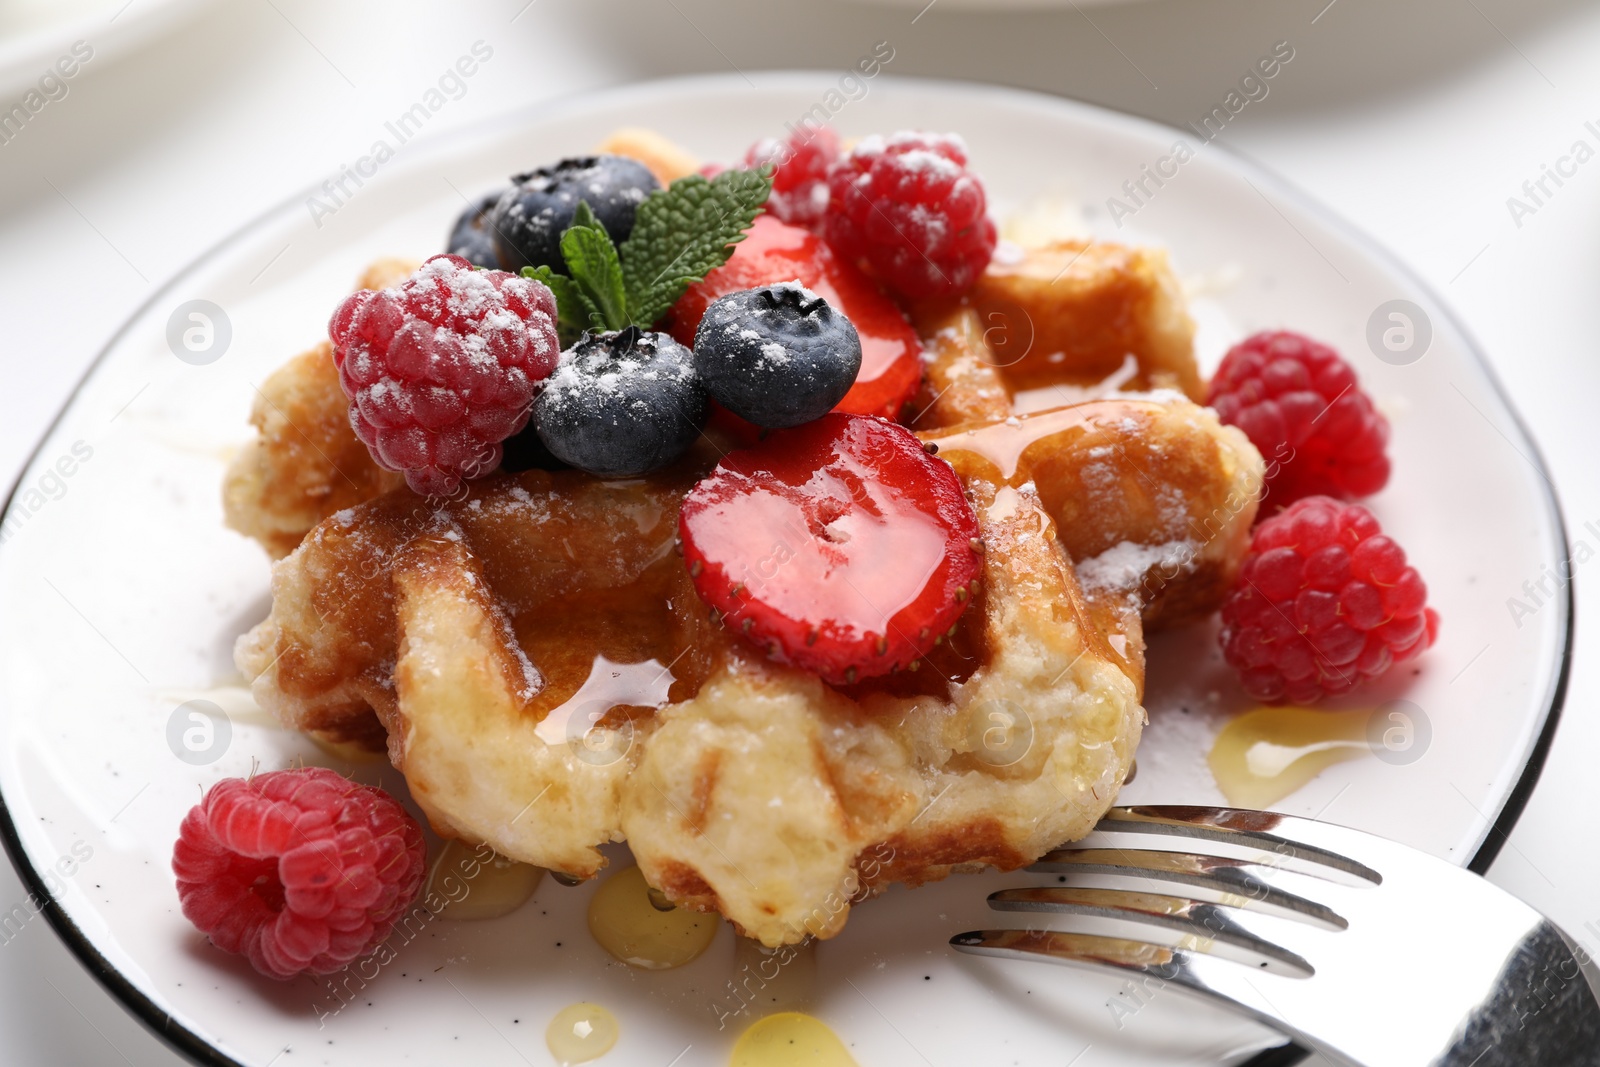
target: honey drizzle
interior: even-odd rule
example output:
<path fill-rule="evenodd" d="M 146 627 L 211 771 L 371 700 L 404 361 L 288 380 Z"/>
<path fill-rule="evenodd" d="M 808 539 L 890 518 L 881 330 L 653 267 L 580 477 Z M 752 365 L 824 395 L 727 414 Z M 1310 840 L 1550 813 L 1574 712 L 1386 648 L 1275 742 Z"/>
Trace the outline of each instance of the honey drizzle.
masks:
<path fill-rule="evenodd" d="M 602 884 L 591 899 L 588 914 L 589 927 L 596 941 L 612 955 L 630 966 L 647 970 L 663 970 L 682 966 L 701 956 L 714 941 L 720 925 L 716 916 L 681 908 L 663 911 L 651 897 L 649 886 L 638 866 L 615 872 Z"/>
<path fill-rule="evenodd" d="M 602 654 L 596 654 L 588 677 L 569 698 L 549 711 L 536 727 L 535 734 L 548 744 L 559 744 L 582 739 L 599 724 L 613 708 L 625 706 L 658 709 L 668 703 L 670 689 L 676 679 L 670 669 L 653 658 L 637 663 L 616 663 Z"/>
<path fill-rule="evenodd" d="M 1061 433 L 1095 430 L 1102 421 L 1128 416 L 1132 411 L 1157 412 L 1161 406 L 1155 402 L 1117 399 L 1073 404 L 1048 410 L 1013 416 L 1003 421 L 927 439 L 938 447 L 940 453 L 963 452 L 975 455 L 993 466 L 1006 484 L 1016 483 L 1025 451 L 1036 443 Z"/>
<path fill-rule="evenodd" d="M 439 917 L 452 920 L 483 920 L 503 917 L 520 908 L 534 893 L 543 877 L 544 869 L 503 857 L 485 845 L 473 846 L 458 840 L 449 840 L 444 846 L 428 874 L 423 900 L 442 902 Z"/>
<path fill-rule="evenodd" d="M 587 1002 L 580 1002 L 564 1008 L 553 1017 L 546 1030 L 546 1043 L 554 1059 L 564 1067 L 589 1062 L 609 1052 L 620 1035 L 620 1026 L 615 1015 L 603 1006 Z"/>
<path fill-rule="evenodd" d="M 759 1019 L 739 1037 L 730 1059 L 730 1067 L 857 1067 L 857 1063 L 847 1050 L 842 1040 L 824 1023 L 814 1017 L 798 1012 L 783 1012 Z"/>
<path fill-rule="evenodd" d="M 1366 731 L 1370 713 L 1313 710 L 1295 707 L 1263 707 L 1239 715 L 1225 726 L 1214 742 L 1208 761 L 1216 782 L 1231 805 L 1263 810 L 1304 786 L 1328 766 L 1369 753 Z"/>

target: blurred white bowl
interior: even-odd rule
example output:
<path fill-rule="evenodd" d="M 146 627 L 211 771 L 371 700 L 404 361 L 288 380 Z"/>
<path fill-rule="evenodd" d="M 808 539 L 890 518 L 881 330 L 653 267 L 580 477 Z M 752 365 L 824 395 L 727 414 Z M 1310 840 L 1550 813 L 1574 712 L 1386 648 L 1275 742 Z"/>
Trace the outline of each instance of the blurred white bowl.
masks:
<path fill-rule="evenodd" d="M 1131 0 L 935 0 L 931 3 L 927 0 L 857 0 L 865 3 L 922 9 L 937 7 L 946 10 L 1000 10 L 1036 10 L 1075 7 L 1083 8 L 1107 6 L 1126 3 Z"/>
<path fill-rule="evenodd" d="M 66 57 L 82 62 L 82 44 L 92 51 L 91 65 L 153 43 L 210 0 L 0 0 L 0 114 L 22 103 L 29 88 L 42 90 L 38 83 L 48 75 L 60 76 L 56 63 Z M 73 46 L 81 42 L 80 51 L 74 55 Z"/>

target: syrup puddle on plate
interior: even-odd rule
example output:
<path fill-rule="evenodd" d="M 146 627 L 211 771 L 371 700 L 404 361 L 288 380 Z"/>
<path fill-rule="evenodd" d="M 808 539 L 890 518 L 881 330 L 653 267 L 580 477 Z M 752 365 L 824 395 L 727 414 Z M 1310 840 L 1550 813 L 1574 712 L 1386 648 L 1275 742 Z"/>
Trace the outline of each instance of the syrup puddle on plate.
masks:
<path fill-rule="evenodd" d="M 783 1012 L 760 1019 L 739 1037 L 730 1059 L 730 1067 L 859 1067 L 842 1041 L 826 1024 L 811 1016 L 797 1012 Z"/>
<path fill-rule="evenodd" d="M 719 924 L 717 916 L 676 907 L 649 887 L 637 866 L 616 872 L 597 889 L 589 904 L 588 923 L 595 940 L 611 955 L 630 966 L 648 970 L 665 970 L 685 965 L 703 954 L 715 939 Z"/>
<path fill-rule="evenodd" d="M 597 1004 L 581 1002 L 565 1007 L 553 1017 L 546 1030 L 547 1045 L 556 1062 L 564 1066 L 585 1063 L 606 1055 L 617 1042 L 620 1032 L 618 1020 L 612 1012 Z"/>
<path fill-rule="evenodd" d="M 445 902 L 439 912 L 441 917 L 452 920 L 483 920 L 499 918 L 514 912 L 530 899 L 542 879 L 544 869 L 503 857 L 486 846 L 472 846 L 458 840 L 449 840 L 431 868 L 424 891 L 423 900 Z"/>
<path fill-rule="evenodd" d="M 1322 711 L 1293 707 L 1263 707 L 1238 715 L 1221 730 L 1210 751 L 1209 764 L 1216 782 L 1231 805 L 1263 810 L 1304 786 L 1328 766 L 1369 753 L 1367 734 L 1370 711 Z"/>

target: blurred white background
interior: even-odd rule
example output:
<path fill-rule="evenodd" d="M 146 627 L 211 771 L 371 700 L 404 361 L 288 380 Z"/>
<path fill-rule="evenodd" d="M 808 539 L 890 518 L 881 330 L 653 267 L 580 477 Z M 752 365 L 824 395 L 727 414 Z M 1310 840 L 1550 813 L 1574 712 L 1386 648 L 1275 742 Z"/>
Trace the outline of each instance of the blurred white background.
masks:
<path fill-rule="evenodd" d="M 0 151 L 0 475 L 8 483 L 105 340 L 162 282 L 231 231 L 348 163 L 478 38 L 491 44 L 495 57 L 428 127 L 427 136 L 599 87 L 681 73 L 847 67 L 874 41 L 895 45 L 892 73 L 989 81 L 1040 89 L 1177 124 L 1196 119 L 1278 40 L 1290 41 L 1296 60 L 1221 138 L 1279 172 L 1383 242 L 1434 284 L 1483 343 L 1550 463 L 1574 534 L 1600 517 L 1600 479 L 1593 474 L 1600 372 L 1600 161 L 1584 166 L 1519 227 L 1506 206 L 1600 116 L 1600 3 L 1562 0 L 1170 0 L 1005 12 L 976 0 L 897 5 L 752 0 L 480 0 L 317 3 L 312 0 L 0 0 L 0 111 L 7 110 L 79 39 L 95 51 Z M 1600 746 L 1600 647 L 1581 630 L 1565 719 L 1539 789 L 1491 874 L 1600 952 L 1600 779 L 1592 764 Z M 42 920 L 0 946 L 0 1064 L 179 1064 L 74 962 Z M 0 913 L 27 895 L 8 865 L 0 864 Z"/>

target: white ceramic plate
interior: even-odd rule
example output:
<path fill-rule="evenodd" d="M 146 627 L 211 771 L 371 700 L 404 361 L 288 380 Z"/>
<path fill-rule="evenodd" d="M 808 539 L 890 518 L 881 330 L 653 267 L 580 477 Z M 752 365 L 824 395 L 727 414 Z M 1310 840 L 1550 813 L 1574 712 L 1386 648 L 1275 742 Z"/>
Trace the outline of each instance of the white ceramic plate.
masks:
<path fill-rule="evenodd" d="M 55 71 L 56 61 L 69 56 L 84 59 L 82 47 L 74 53 L 73 46 L 81 41 L 93 54 L 83 66 L 90 71 L 113 56 L 146 45 L 201 7 L 207 0 L 0 0 L 0 89 L 7 109 L 20 102 L 29 88 L 41 90 L 39 99 L 56 98 L 63 91 L 55 82 L 39 86 L 40 78 Z M 70 94 L 70 78 L 64 87 Z"/>
<path fill-rule="evenodd" d="M 31 885 L 56 896 L 47 913 L 75 951 L 141 1016 L 202 1063 L 549 1063 L 543 1031 L 559 1007 L 584 998 L 610 1006 L 622 1021 L 622 1039 L 604 1064 L 723 1064 L 742 1018 L 719 1030 L 734 940 L 726 931 L 697 963 L 676 972 L 638 973 L 614 962 L 589 937 L 582 920 L 588 892 L 547 881 L 520 913 L 488 923 L 433 923 L 344 1008 L 308 979 L 279 986 L 211 948 L 180 916 L 167 862 L 181 816 L 212 781 L 294 761 L 329 761 L 304 739 L 274 728 L 238 689 L 230 648 L 236 635 L 265 615 L 268 568 L 258 547 L 221 527 L 218 483 L 229 451 L 246 437 L 253 385 L 322 334 L 329 311 L 370 259 L 434 252 L 466 196 L 502 183 L 505 175 L 591 146 L 614 126 L 658 128 L 709 159 L 735 159 L 751 141 L 806 113 L 831 88 L 832 75 L 730 76 L 649 84 L 559 104 L 434 145 L 407 145 L 330 215 L 297 197 L 233 237 L 168 286 L 117 335 L 36 455 L 13 496 L 0 550 L 0 790 L 8 846 Z M 1403 766 L 1365 757 L 1330 769 L 1279 806 L 1342 821 L 1463 862 L 1489 856 L 1522 805 L 1560 701 L 1570 616 L 1563 589 L 1547 581 L 1545 603 L 1514 619 L 1506 603 L 1566 556 L 1559 518 L 1537 457 L 1469 341 L 1428 291 L 1380 252 L 1278 181 L 1193 135 L 1042 95 L 953 83 L 883 80 L 834 118 L 844 135 L 912 126 L 964 133 L 1001 214 L 1042 195 L 1089 207 L 1089 225 L 1108 239 L 1161 242 L 1194 282 L 1207 361 L 1246 331 L 1288 325 L 1335 343 L 1394 418 L 1395 479 L 1371 504 L 1425 574 L 1444 622 L 1440 644 L 1396 682 L 1432 726 L 1419 758 Z M 1030 875 L 955 878 L 939 886 L 893 893 L 858 909 L 844 933 L 818 949 L 814 1011 L 845 1038 L 862 1067 L 923 1062 L 1172 1066 L 1235 1063 L 1278 1041 L 1265 1032 L 1174 997 L 1144 998 L 1114 981 L 1038 965 L 955 956 L 945 944 L 954 932 L 994 923 L 983 897 Z M 1222 714 L 1242 706 L 1204 630 L 1163 636 L 1151 648 L 1151 719 L 1128 802 L 1221 803 L 1204 760 Z M 214 763 L 191 766 L 175 757 L 168 732 L 183 701 L 203 696 L 225 707 L 231 739 Z M 205 366 L 176 359 L 167 339 L 170 319 L 189 300 L 223 308 L 232 340 Z M 1375 358 L 1367 331 L 1376 308 L 1411 300 L 1432 340 L 1417 359 L 1398 365 Z M 1106 215 L 1106 200 L 1186 137 L 1197 152 L 1120 231 Z M 340 767 L 404 790 L 394 774 Z"/>

